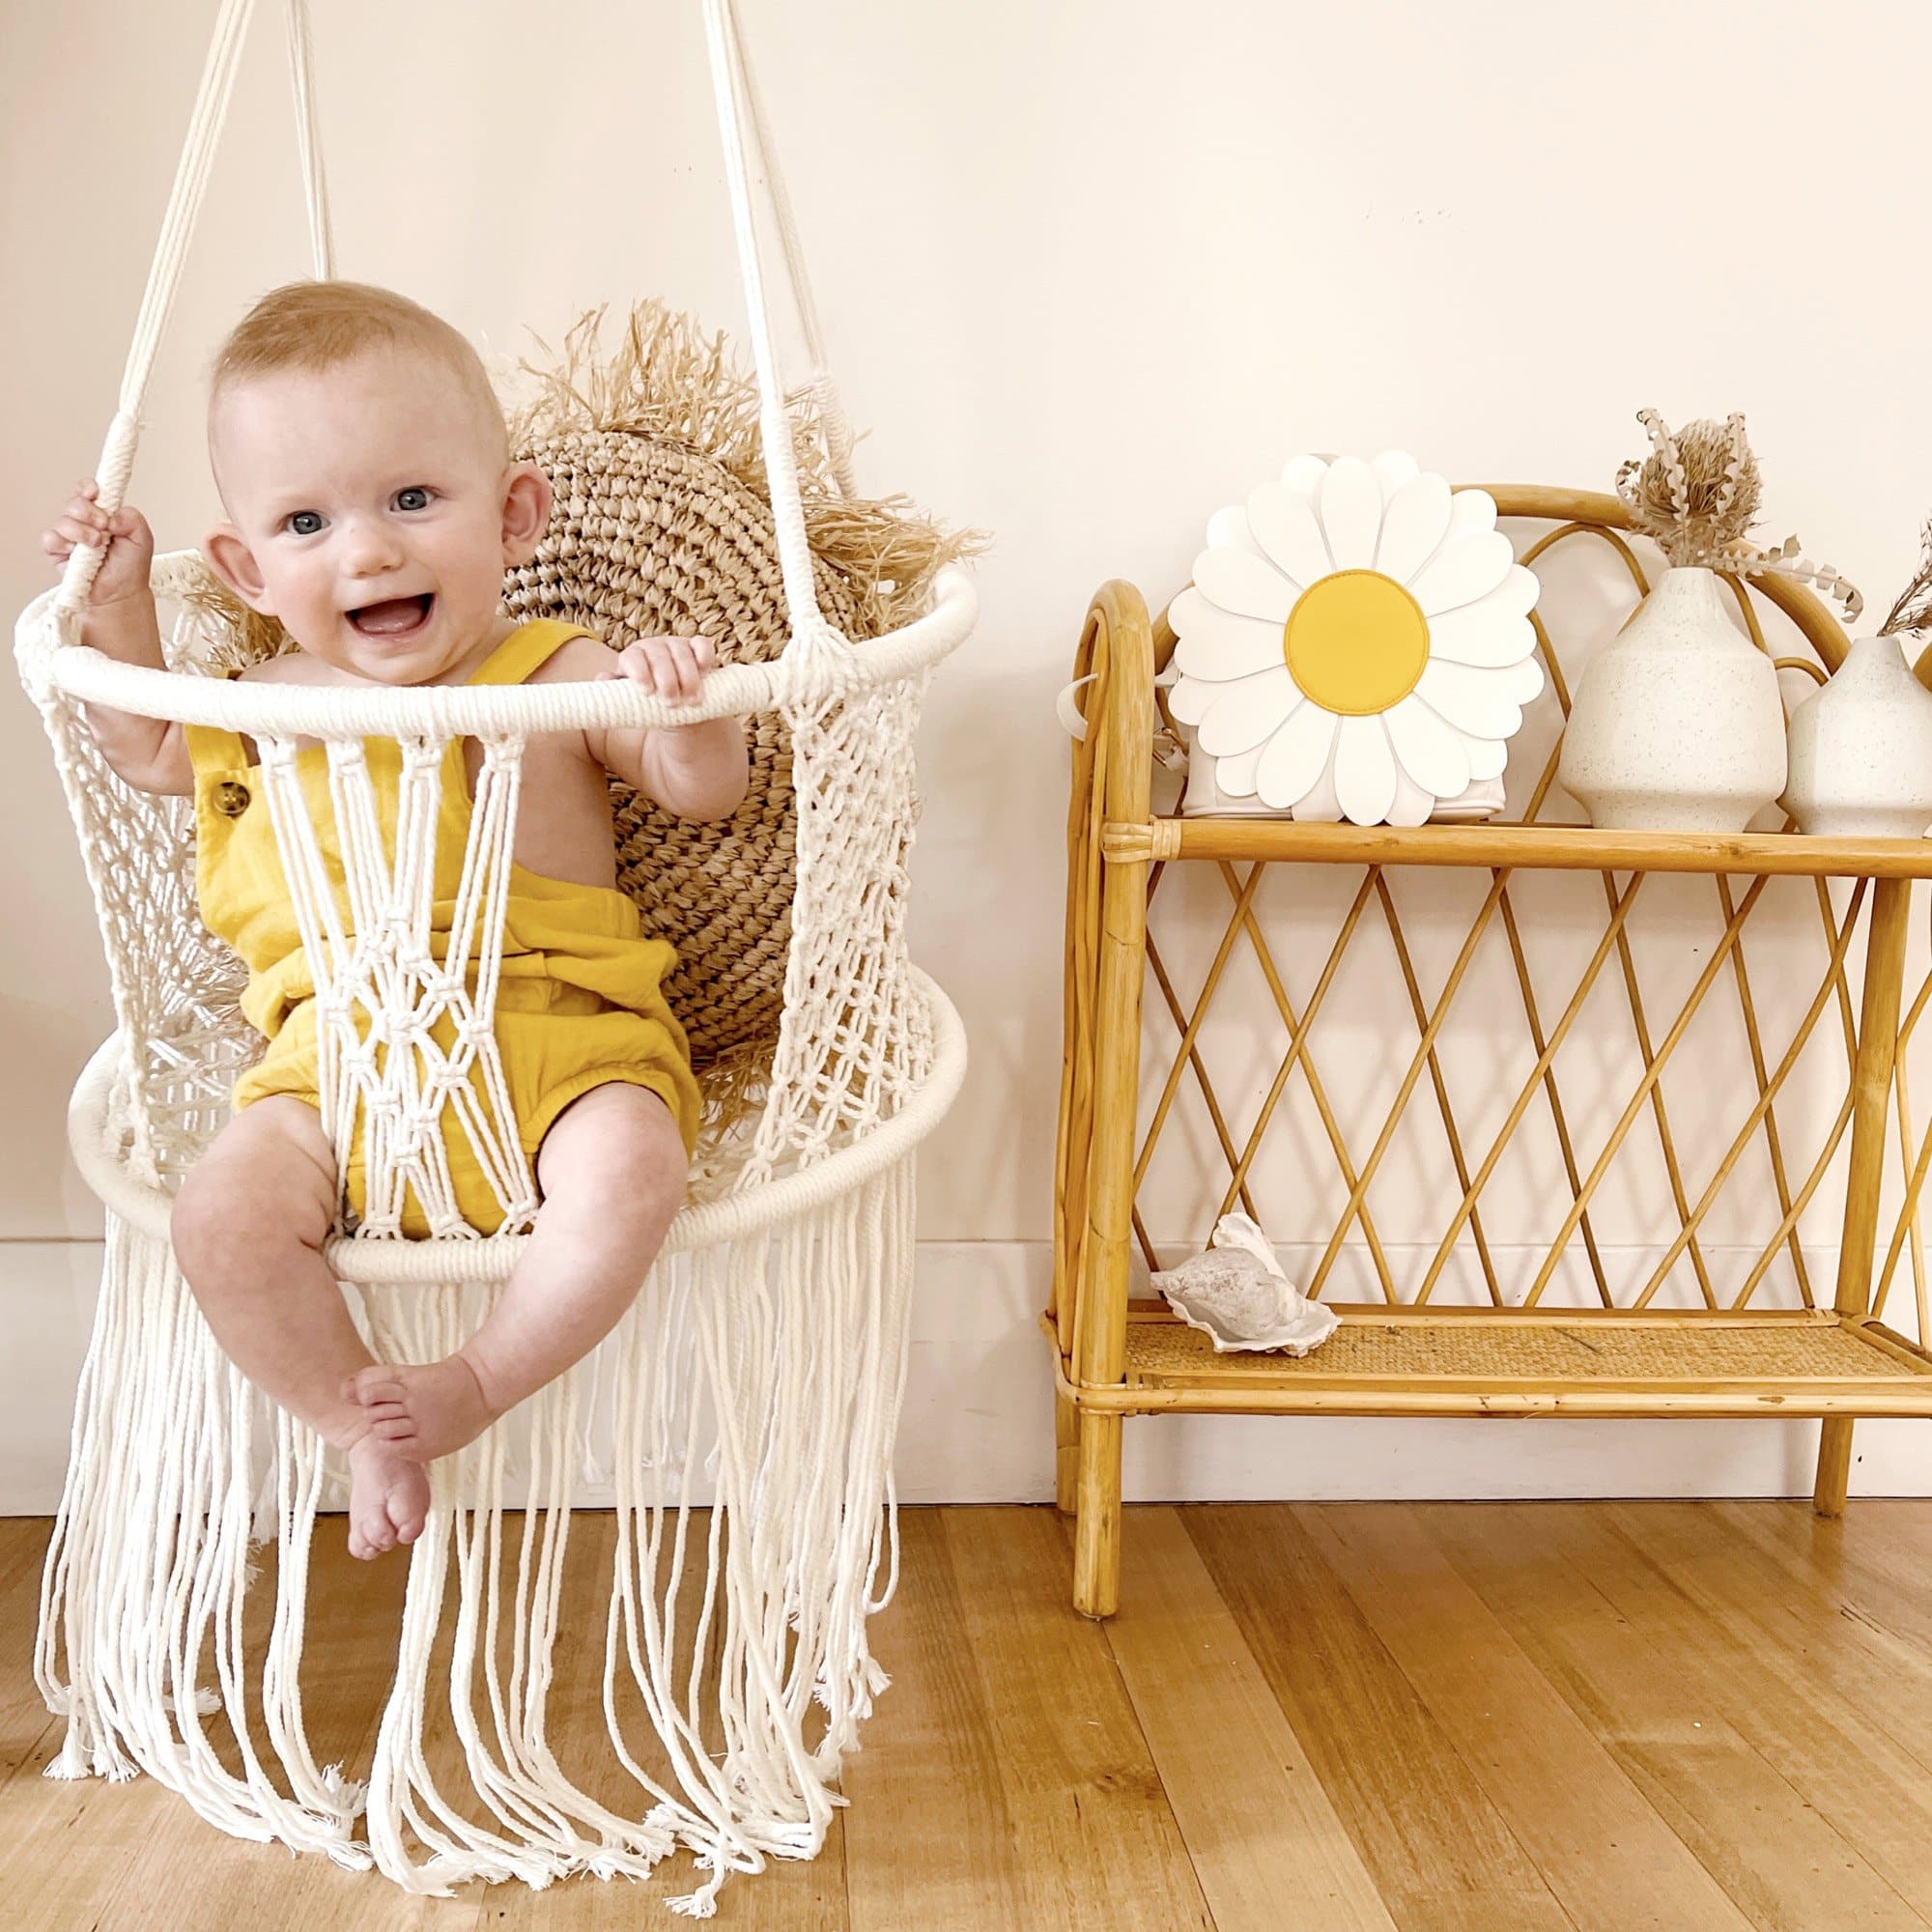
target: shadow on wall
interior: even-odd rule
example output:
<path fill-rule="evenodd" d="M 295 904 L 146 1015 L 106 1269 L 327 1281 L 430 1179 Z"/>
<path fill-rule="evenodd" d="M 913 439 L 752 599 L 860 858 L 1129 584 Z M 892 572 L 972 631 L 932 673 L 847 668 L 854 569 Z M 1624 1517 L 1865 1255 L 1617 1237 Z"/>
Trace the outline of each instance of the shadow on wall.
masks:
<path fill-rule="evenodd" d="M 14 1239 L 99 1238 L 101 1224 L 100 1208 L 79 1178 L 68 1154 L 63 1109 L 49 1111 L 43 1096 L 66 1095 L 112 1023 L 111 1013 L 96 1017 L 46 1004 L 0 995 L 0 1040 L 5 1040 L 10 1091 L 18 1095 L 36 1096 L 36 1104 L 0 1112 L 0 1163 L 4 1163 L 7 1236 Z"/>

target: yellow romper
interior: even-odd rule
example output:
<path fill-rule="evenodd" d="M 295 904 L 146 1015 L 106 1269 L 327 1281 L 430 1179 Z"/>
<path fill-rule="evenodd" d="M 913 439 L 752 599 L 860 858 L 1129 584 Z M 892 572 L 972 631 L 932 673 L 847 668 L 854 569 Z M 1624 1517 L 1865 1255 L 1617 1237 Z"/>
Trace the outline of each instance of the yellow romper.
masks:
<path fill-rule="evenodd" d="M 685 1033 L 659 990 L 676 958 L 668 941 L 644 936 L 638 907 L 619 890 L 556 880 L 512 864 L 494 1029 L 525 1154 L 532 1161 L 548 1128 L 570 1102 L 601 1083 L 625 1082 L 658 1093 L 676 1119 L 688 1153 L 696 1144 L 700 1103 Z M 238 952 L 250 970 L 242 1010 L 270 1042 L 262 1059 L 238 1079 L 231 1098 L 237 1110 L 270 1094 L 292 1094 L 319 1108 L 314 991 L 260 780 L 237 733 L 189 725 L 185 734 L 195 781 L 198 899 L 205 924 Z M 454 739 L 442 754 L 432 931 L 447 947 L 471 811 L 462 739 Z M 526 623 L 503 641 L 469 681 L 473 684 L 520 684 L 570 639 L 594 634 L 554 619 Z M 503 1211 L 455 1115 L 445 1104 L 440 1125 L 461 1213 L 482 1234 L 500 1227 Z M 319 847 L 346 919 L 347 897 L 325 752 L 319 745 L 298 753 L 298 769 Z M 401 758 L 396 741 L 371 737 L 363 745 L 385 842 L 393 858 Z M 344 1177 L 350 1207 L 359 1219 L 365 1205 L 360 1130 Z M 421 1238 L 431 1230 L 412 1187 L 402 1216 L 402 1233 Z M 430 1030 L 444 1051 L 455 1044 L 455 1025 L 445 1012 Z"/>

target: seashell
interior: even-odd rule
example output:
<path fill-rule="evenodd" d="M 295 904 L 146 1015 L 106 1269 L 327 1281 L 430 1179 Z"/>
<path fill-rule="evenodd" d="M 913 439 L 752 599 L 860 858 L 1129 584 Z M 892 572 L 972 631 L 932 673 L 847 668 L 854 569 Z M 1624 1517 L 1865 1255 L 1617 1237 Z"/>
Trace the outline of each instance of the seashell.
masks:
<path fill-rule="evenodd" d="M 1172 1270 L 1154 1272 L 1150 1279 L 1181 1321 L 1208 1335 L 1216 1352 L 1279 1350 L 1300 1357 L 1327 1339 L 1340 1322 L 1334 1313 L 1307 1300 L 1280 1270 L 1264 1234 L 1248 1216 L 1230 1213 L 1217 1222 L 1208 1249 Z"/>

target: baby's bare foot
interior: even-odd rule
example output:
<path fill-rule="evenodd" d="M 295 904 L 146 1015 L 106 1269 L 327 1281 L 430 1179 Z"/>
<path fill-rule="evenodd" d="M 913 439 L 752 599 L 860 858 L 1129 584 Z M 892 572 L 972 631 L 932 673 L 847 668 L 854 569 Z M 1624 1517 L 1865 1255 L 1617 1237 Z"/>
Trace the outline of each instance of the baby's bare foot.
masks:
<path fill-rule="evenodd" d="M 424 1463 L 468 1445 L 496 1420 L 499 1412 L 489 1404 L 473 1372 L 459 1353 L 426 1365 L 377 1364 L 357 1372 L 344 1383 L 345 1394 L 361 1405 L 371 1424 L 371 1435 L 389 1449 Z"/>
<path fill-rule="evenodd" d="M 402 1543 L 412 1543 L 421 1532 L 430 1500 L 429 1481 L 421 1463 L 370 1433 L 352 1444 L 347 1451 L 351 1469 L 349 1550 L 352 1555 L 368 1561 Z"/>

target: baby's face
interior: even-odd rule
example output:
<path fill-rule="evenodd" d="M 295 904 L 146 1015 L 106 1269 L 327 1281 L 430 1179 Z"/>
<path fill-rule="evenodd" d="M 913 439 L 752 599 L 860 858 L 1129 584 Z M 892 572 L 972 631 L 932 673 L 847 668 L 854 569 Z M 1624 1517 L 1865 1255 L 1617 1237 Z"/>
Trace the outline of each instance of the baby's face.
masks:
<path fill-rule="evenodd" d="M 279 371 L 240 384 L 221 397 L 210 437 L 219 487 L 234 522 L 205 540 L 210 564 L 256 610 L 277 617 L 298 646 L 346 673 L 388 685 L 415 685 L 446 677 L 496 637 L 504 566 L 528 561 L 549 514 L 550 486 L 531 464 L 505 464 L 500 444 L 454 372 L 427 354 L 392 350 L 317 371 Z"/>

